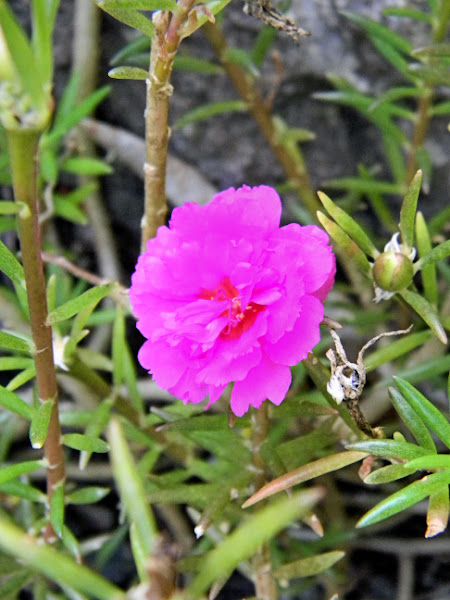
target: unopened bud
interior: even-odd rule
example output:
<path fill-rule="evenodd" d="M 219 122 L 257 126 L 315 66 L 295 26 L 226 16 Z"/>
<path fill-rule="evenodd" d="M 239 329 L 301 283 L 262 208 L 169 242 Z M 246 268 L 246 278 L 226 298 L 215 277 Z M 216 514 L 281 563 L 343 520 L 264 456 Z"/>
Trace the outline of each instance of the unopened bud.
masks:
<path fill-rule="evenodd" d="M 412 282 L 414 271 L 412 260 L 407 256 L 399 252 L 388 251 L 381 254 L 376 260 L 373 267 L 373 276 L 375 284 L 383 290 L 390 292 L 396 292 L 407 288 Z"/>

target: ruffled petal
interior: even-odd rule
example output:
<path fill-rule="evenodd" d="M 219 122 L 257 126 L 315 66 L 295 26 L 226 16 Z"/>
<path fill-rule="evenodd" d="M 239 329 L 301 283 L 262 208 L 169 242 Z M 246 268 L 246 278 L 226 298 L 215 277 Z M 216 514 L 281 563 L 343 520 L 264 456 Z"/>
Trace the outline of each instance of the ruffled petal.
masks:
<path fill-rule="evenodd" d="M 285 397 L 291 382 L 291 373 L 289 367 L 275 363 L 263 355 L 260 363 L 249 372 L 245 380 L 235 383 L 233 389 L 231 397 L 231 408 L 235 415 L 239 417 L 244 415 L 247 412 L 250 405 L 259 408 L 264 400 L 268 399 L 275 404 L 279 406 Z"/>
<path fill-rule="evenodd" d="M 313 296 L 304 296 L 301 301 L 300 313 L 291 331 L 286 332 L 277 342 L 270 344 L 268 343 L 264 345 L 264 350 L 271 360 L 277 363 L 293 366 L 305 358 L 308 354 L 320 340 L 320 331 L 319 326 L 323 318 L 323 306 L 319 300 Z"/>

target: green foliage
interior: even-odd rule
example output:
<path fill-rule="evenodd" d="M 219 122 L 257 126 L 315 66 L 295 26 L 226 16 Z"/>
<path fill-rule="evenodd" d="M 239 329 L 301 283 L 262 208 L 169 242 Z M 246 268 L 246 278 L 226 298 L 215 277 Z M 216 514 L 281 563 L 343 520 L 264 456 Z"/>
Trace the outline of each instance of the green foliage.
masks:
<path fill-rule="evenodd" d="M 393 461 L 391 465 L 380 468 L 366 475 L 364 479 L 366 483 L 377 485 L 392 482 L 410 475 L 418 470 L 424 470 L 433 472 L 410 484 L 387 497 L 364 515 L 359 521 L 357 527 L 363 527 L 372 525 L 406 510 L 427 497 L 431 497 L 427 517 L 428 528 L 427 537 L 440 533 L 445 529 L 449 514 L 448 497 L 448 486 L 450 482 L 450 463 L 448 455 L 438 454 L 431 432 L 435 434 L 446 446 L 450 447 L 450 426 L 446 417 L 426 398 L 406 380 L 396 377 L 395 382 L 398 389 L 390 388 L 390 397 L 400 417 L 417 441 L 418 445 L 410 443 L 403 439 L 369 441 L 355 443 L 348 446 L 349 450 L 364 451 L 369 454 Z M 435 524 L 434 517 L 436 512 L 440 514 L 440 525 Z"/>
<path fill-rule="evenodd" d="M 400 213 L 399 233 L 402 237 L 402 244 L 398 243 L 396 234 L 386 246 L 382 255 L 377 251 L 373 243 L 352 218 L 322 193 L 318 193 L 322 203 L 335 220 L 331 220 L 319 211 L 318 216 L 321 224 L 357 269 L 373 280 L 375 291 L 375 300 L 388 299 L 396 293 L 423 319 L 444 345 L 447 341 L 446 334 L 434 305 L 424 296 L 419 295 L 413 289 L 412 276 L 423 268 L 446 258 L 450 252 L 450 242 L 444 242 L 429 251 L 413 265 L 412 260 L 416 252 L 414 246 L 416 234 L 415 224 L 416 220 L 417 202 L 422 174 L 418 171 L 405 193 Z M 419 216 L 419 232 L 423 251 L 424 225 Z M 424 283 L 429 290 L 430 280 L 430 271 L 426 269 Z M 366 252 L 371 257 L 376 259 L 373 268 L 366 257 Z M 402 267 L 409 267 L 406 271 Z"/>
<path fill-rule="evenodd" d="M 358 14 L 346 14 L 350 26 L 363 32 L 395 72 L 395 85 L 383 90 L 364 92 L 332 73 L 329 79 L 335 90 L 314 95 L 356 111 L 369 121 L 382 142 L 388 171 L 375 165 L 355 165 L 355 171 L 324 182 L 324 186 L 341 194 L 336 201 L 318 192 L 326 213 L 317 216 L 333 240 L 342 269 L 325 311 L 344 326 L 341 343 L 358 343 L 392 326 L 406 327 L 418 313 L 414 331 L 379 345 L 364 356 L 364 373 L 368 375 L 363 397 L 382 404 L 388 393 L 398 418 L 385 410 L 383 437 L 372 439 L 360 430 L 344 402 L 338 407 L 326 388 L 331 375 L 324 356 L 332 342 L 325 325 L 316 352 L 294 367 L 291 391 L 282 406 L 270 408 L 264 440 L 254 440 L 260 414 L 256 410 L 230 424 L 227 399 L 230 390 L 206 413 L 203 405 L 184 405 L 161 392 L 137 367 L 130 333 L 128 297 L 118 282 L 106 282 L 83 269 L 101 267 L 99 255 L 93 267 L 67 244 L 57 222 L 40 224 L 47 254 L 45 296 L 48 313 L 44 328 L 52 327 L 54 356 L 61 393 L 59 417 L 66 475 L 46 491 L 42 481 L 56 466 L 47 455 L 55 398 L 38 398 L 36 370 L 40 353 L 33 344 L 22 256 L 11 240 L 19 219 L 30 209 L 22 202 L 0 201 L 0 233 L 9 232 L 0 243 L 0 376 L 0 462 L 0 596 L 6 600 L 25 593 L 39 600 L 62 598 L 113 600 L 152 595 L 164 570 L 190 573 L 187 589 L 165 592 L 160 599 L 212 597 L 237 570 L 258 584 L 258 563 L 264 558 L 264 573 L 291 598 L 299 596 L 298 584 L 306 586 L 326 570 L 327 585 L 338 587 L 346 569 L 342 563 L 338 579 L 332 569 L 345 553 L 339 548 L 354 536 L 355 508 L 340 491 L 342 479 L 372 495 L 375 485 L 380 491 L 357 527 L 380 524 L 429 497 L 426 538 L 444 531 L 449 514 L 450 430 L 448 414 L 412 386 L 427 381 L 427 389 L 450 391 L 450 356 L 444 347 L 449 326 L 448 301 L 450 243 L 445 238 L 450 214 L 447 206 L 425 220 L 420 211 L 421 195 L 433 182 L 433 161 L 416 129 L 427 130 L 429 120 L 450 115 L 450 103 L 433 88 L 448 82 L 449 45 L 442 36 L 448 20 L 440 2 L 429 2 L 429 13 L 408 7 L 387 9 L 384 14 L 421 21 L 430 30 L 430 43 L 419 49 L 385 25 Z M 5 73 L 17 79 L 26 108 L 45 106 L 45 132 L 40 136 L 36 188 L 48 214 L 78 225 L 93 225 L 82 204 L 103 186 L 91 179 L 67 190 L 63 181 L 112 173 L 107 161 L 85 157 L 67 140 L 73 130 L 105 100 L 110 88 L 102 87 L 80 101 L 80 73 L 70 77 L 51 119 L 49 97 L 53 67 L 51 35 L 58 6 L 57 0 L 32 1 L 32 40 L 27 39 L 6 2 L 0 0 L 0 22 L 17 71 Z M 252 116 L 251 96 L 266 88 L 265 66 L 278 32 L 264 25 L 250 47 L 228 48 L 215 61 L 183 49 L 174 58 L 174 67 L 211 81 L 237 70 L 247 93 L 197 105 L 171 125 L 173 130 L 220 115 L 230 120 L 235 112 Z M 154 25 L 150 16 L 141 11 L 168 11 L 176 21 L 180 13 L 176 0 L 98 0 L 97 5 L 140 33 L 111 60 L 111 78 L 147 80 Z M 298 145 L 316 139 L 313 130 L 293 126 L 272 112 L 277 83 L 259 107 L 274 139 L 263 130 L 283 168 L 288 157 L 295 165 L 279 188 L 304 192 L 311 177 Z M 385 254 L 409 261 L 410 280 L 392 291 L 394 302 L 373 304 L 374 263 Z M 77 533 L 72 514 L 94 516 L 95 503 L 114 513 L 114 525 L 95 535 Z M 180 37 L 191 35 L 227 5 L 229 0 L 209 0 L 190 9 Z M 135 567 L 121 590 L 98 573 L 108 573 L 131 548 Z M 176 562 L 159 541 L 167 528 L 183 551 L 183 558 Z M 0 131 L 0 180 L 8 186 L 10 160 Z M 289 206 L 302 222 L 312 223 L 315 216 L 306 206 Z M 299 540 L 298 518 L 321 538 Z M 403 199 L 398 218 L 391 207 L 392 196 Z M 282 63 L 274 54 L 276 75 L 281 77 Z M 292 494 L 270 497 L 300 485 Z M 391 286 L 392 272 L 380 274 Z M 354 471 L 362 460 L 359 483 Z M 368 204 L 376 222 L 366 218 Z"/>

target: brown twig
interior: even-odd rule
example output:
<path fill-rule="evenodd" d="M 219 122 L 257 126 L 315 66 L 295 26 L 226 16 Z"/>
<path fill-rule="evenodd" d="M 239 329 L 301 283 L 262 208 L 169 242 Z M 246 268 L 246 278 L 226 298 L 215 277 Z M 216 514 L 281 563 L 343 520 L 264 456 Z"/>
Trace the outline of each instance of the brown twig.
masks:
<path fill-rule="evenodd" d="M 320 205 L 311 183 L 309 177 L 301 151 L 297 144 L 286 144 L 277 128 L 275 120 L 265 104 L 264 100 L 256 89 L 245 70 L 241 67 L 227 58 L 227 44 L 224 36 L 219 27 L 211 23 L 206 23 L 202 29 L 238 94 L 247 104 L 249 112 L 257 123 L 261 131 L 281 165 L 288 179 L 294 188 L 301 200 L 314 218 L 316 220 L 316 211 L 320 209 Z"/>
<path fill-rule="evenodd" d="M 149 73 L 147 81 L 147 89 L 145 118 L 146 140 L 146 153 L 144 169 L 145 189 L 145 202 L 144 215 L 142 221 L 142 239 L 141 250 L 145 250 L 147 241 L 156 235 L 157 228 L 165 223 L 167 208 L 165 184 L 166 176 L 166 167 L 169 133 L 168 121 L 169 99 L 172 93 L 172 87 L 170 83 L 172 69 L 176 53 L 183 36 L 183 29 L 196 0 L 179 0 L 176 11 L 172 15 L 164 11 L 154 13 L 153 20 L 155 27 L 155 35 L 152 42 Z"/>

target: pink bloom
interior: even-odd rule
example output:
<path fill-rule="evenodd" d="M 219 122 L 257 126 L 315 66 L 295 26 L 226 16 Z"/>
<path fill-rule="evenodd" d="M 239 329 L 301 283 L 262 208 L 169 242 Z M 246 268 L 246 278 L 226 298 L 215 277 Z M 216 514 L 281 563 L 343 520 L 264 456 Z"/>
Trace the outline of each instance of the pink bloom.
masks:
<path fill-rule="evenodd" d="M 198 403 L 209 395 L 209 405 L 216 401 L 230 382 L 234 382 L 231 398 L 231 409 L 238 417 L 246 413 L 250 405 L 259 408 L 266 398 L 278 406 L 283 401 L 291 383 L 290 367 L 305 358 L 320 339 L 319 325 L 323 318 L 323 302 L 334 282 L 335 262 L 326 233 L 317 227 L 292 224 L 280 228 L 281 202 L 275 190 L 266 186 L 252 188 L 245 186 L 237 190 L 231 188 L 216 195 L 208 205 L 202 206 L 190 203 L 174 210 L 169 226 L 159 227 L 156 237 L 148 242 L 147 249 L 139 258 L 130 291 L 130 298 L 140 331 L 147 339 L 138 353 L 139 361 L 153 376 L 159 386 L 186 402 Z"/>

